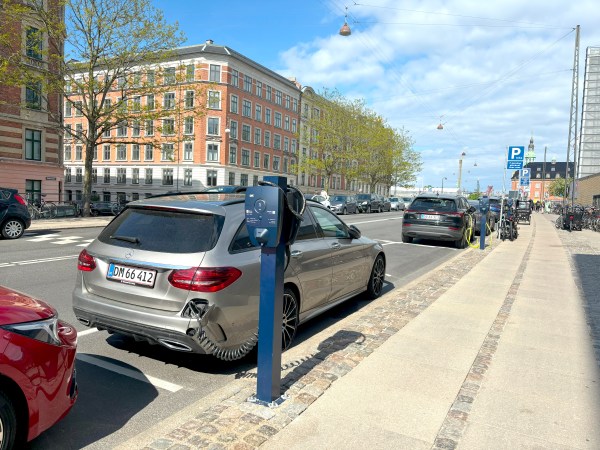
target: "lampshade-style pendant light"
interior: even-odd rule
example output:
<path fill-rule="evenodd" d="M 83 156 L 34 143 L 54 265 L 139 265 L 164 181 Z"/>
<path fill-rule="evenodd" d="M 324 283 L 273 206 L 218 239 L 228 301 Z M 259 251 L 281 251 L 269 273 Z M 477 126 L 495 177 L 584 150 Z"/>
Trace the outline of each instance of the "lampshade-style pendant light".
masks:
<path fill-rule="evenodd" d="M 351 30 L 347 23 L 347 6 L 346 8 L 345 21 L 344 25 L 340 28 L 339 33 L 340 35 L 345 36 L 350 36 L 351 34 Z"/>

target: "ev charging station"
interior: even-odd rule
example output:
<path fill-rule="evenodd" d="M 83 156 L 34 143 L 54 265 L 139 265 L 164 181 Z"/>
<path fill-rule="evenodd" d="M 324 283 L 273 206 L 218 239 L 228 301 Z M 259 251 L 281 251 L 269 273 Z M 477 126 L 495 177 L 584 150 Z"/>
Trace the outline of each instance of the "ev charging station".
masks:
<path fill-rule="evenodd" d="M 246 225 L 251 243 L 261 248 L 260 291 L 258 336 L 257 394 L 248 401 L 267 406 L 275 406 L 281 402 L 281 366 L 285 259 L 286 247 L 294 242 L 304 210 L 304 198 L 298 189 L 292 188 L 301 198 L 300 211 L 293 210 L 298 205 L 289 205 L 293 201 L 288 194 L 287 177 L 269 176 L 260 185 L 247 188 L 245 204 Z"/>
<path fill-rule="evenodd" d="M 482 198 L 480 201 L 480 208 L 482 220 L 480 226 L 480 249 L 485 251 L 485 241 L 486 235 L 487 219 L 490 208 L 489 198 Z"/>

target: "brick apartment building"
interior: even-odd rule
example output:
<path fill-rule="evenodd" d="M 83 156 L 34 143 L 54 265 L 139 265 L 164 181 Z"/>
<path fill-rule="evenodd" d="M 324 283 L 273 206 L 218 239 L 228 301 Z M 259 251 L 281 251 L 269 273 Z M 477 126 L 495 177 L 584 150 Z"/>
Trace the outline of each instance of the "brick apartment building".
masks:
<path fill-rule="evenodd" d="M 34 199 L 46 194 L 46 200 L 58 201 L 62 196 L 64 173 L 61 150 L 60 113 L 62 100 L 58 94 L 43 92 L 42 83 L 32 83 L 28 85 L 14 86 L 0 82 L 0 185 L 18 189 L 20 193 L 25 194 Z M 4 10 L 0 7 L 0 21 L 3 31 L 15 38 L 8 47 L 0 47 L 0 57 L 7 59 L 12 50 L 21 48 L 21 64 L 31 71 L 42 73 L 48 71 L 56 73 L 57 69 L 50 56 L 59 54 L 60 45 L 52 45 L 47 36 L 40 33 L 41 26 L 30 18 L 16 22 L 7 18 Z M 64 17 L 55 0 L 47 0 L 44 7 L 54 9 L 59 17 Z"/>

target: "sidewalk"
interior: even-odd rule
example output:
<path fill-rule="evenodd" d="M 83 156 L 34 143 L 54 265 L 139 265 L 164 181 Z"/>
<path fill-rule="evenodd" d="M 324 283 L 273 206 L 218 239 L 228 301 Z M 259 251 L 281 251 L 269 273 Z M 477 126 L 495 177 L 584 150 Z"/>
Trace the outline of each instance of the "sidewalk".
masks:
<path fill-rule="evenodd" d="M 351 316 L 283 353 L 282 389 L 288 397 L 279 407 L 269 408 L 246 402 L 256 389 L 255 370 L 122 445 L 118 449 L 284 449 L 502 449 L 525 448 L 556 449 L 600 449 L 600 294 L 600 234 L 587 230 L 572 233 L 554 228 L 552 215 L 533 214 L 531 225 L 521 225 L 519 238 L 513 242 L 495 242 L 484 251 L 469 248 L 432 273 L 369 304 Z"/>
<path fill-rule="evenodd" d="M 25 232 L 34 231 L 45 231 L 57 229 L 85 228 L 88 227 L 105 227 L 115 216 L 99 216 L 97 217 L 75 217 L 51 219 L 44 219 L 32 220 L 30 227 Z"/>

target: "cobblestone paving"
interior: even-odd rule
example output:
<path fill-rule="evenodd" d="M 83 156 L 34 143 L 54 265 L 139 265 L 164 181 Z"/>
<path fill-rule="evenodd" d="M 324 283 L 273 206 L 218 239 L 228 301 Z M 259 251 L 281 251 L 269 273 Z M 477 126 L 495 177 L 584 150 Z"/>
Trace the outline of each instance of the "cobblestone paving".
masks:
<path fill-rule="evenodd" d="M 362 312 L 354 316 L 339 330 L 323 341 L 308 356 L 283 368 L 282 388 L 287 399 L 278 407 L 270 408 L 246 401 L 255 393 L 255 386 L 241 382 L 239 390 L 229 398 L 219 404 L 209 406 L 192 419 L 153 442 L 144 449 L 161 450 L 185 450 L 194 448 L 244 450 L 255 449 L 286 426 L 303 412 L 337 380 L 345 375 L 394 334 L 427 308 L 493 250 L 490 246 L 483 251 L 476 249 L 469 249 L 408 289 L 398 289 L 363 308 Z"/>

